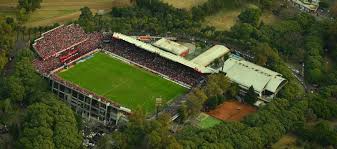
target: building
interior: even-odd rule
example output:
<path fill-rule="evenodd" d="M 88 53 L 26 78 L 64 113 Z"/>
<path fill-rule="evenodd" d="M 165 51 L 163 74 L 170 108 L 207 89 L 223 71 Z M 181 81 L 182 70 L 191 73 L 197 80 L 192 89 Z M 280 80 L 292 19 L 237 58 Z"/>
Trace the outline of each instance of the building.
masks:
<path fill-rule="evenodd" d="M 184 57 L 189 53 L 189 48 L 176 42 L 169 40 L 165 38 L 161 38 L 160 40 L 156 41 L 153 45 L 162 49 L 166 51 L 174 54 L 177 55 Z"/>
<path fill-rule="evenodd" d="M 258 95 L 260 99 L 268 102 L 277 95 L 280 90 L 287 82 L 287 80 L 283 78 L 281 74 L 268 69 L 247 61 L 240 57 L 235 56 L 231 54 L 230 58 L 225 61 L 223 67 L 221 71 L 225 73 L 228 78 L 232 81 L 236 83 L 242 88 L 241 93 L 243 94 L 252 86 Z"/>
<path fill-rule="evenodd" d="M 317 0 L 288 0 L 293 6 L 297 7 L 301 10 L 303 11 L 312 13 L 317 11 L 319 7 L 319 2 L 321 1 Z"/>
<path fill-rule="evenodd" d="M 198 56 L 191 60 L 193 62 L 200 65 L 205 66 L 205 67 L 210 65 L 212 63 L 219 59 L 224 57 L 224 56 L 230 52 L 230 50 L 226 47 L 222 45 L 216 45 L 211 48 L 207 50 Z"/>

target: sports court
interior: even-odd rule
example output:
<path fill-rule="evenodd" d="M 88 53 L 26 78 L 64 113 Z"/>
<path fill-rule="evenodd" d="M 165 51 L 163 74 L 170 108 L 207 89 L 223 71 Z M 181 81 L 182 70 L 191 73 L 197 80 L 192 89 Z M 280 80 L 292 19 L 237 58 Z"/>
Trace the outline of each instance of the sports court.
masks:
<path fill-rule="evenodd" d="M 222 123 L 222 121 L 211 116 L 205 113 L 201 112 L 196 119 L 198 121 L 196 122 L 198 127 L 201 128 L 208 128 L 218 125 L 218 124 Z"/>
<path fill-rule="evenodd" d="M 123 106 L 134 110 L 136 107 L 140 107 L 147 112 L 153 112 L 155 109 L 155 99 L 161 96 L 163 104 L 172 99 L 181 95 L 187 91 L 187 89 L 172 82 L 164 79 L 152 73 L 137 67 L 125 63 L 115 59 L 108 55 L 100 52 L 98 52 L 91 58 L 83 62 L 77 64 L 73 67 L 59 73 L 58 75 L 64 79 L 74 83 L 97 94 L 108 98 L 115 102 L 116 102 Z"/>
<path fill-rule="evenodd" d="M 231 101 L 227 101 L 220 105 L 215 109 L 207 113 L 208 114 L 216 118 L 226 121 L 239 121 L 249 114 L 256 112 L 256 108 L 252 106 L 247 104 L 241 103 L 235 100 Z"/>

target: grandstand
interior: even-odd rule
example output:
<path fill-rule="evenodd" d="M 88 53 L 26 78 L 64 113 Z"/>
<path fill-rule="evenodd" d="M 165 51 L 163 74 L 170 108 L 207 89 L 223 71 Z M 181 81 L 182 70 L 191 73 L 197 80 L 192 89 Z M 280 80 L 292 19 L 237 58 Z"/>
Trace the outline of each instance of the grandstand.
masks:
<path fill-rule="evenodd" d="M 121 122 L 128 122 L 127 117 L 135 106 L 139 105 L 148 108 L 144 110 L 151 113 L 155 108 L 153 103 L 158 96 L 164 98 L 166 102 L 179 96 L 189 89 L 202 83 L 208 74 L 223 72 L 233 81 L 236 82 L 244 89 L 254 86 L 261 98 L 268 97 L 269 98 L 274 97 L 279 90 L 283 87 L 286 82 L 280 74 L 256 65 L 251 64 L 242 60 L 235 60 L 231 58 L 226 61 L 221 69 L 214 69 L 209 66 L 219 59 L 223 59 L 230 50 L 224 46 L 217 45 L 209 49 L 192 60 L 187 60 L 181 55 L 186 49 L 166 39 L 161 39 L 165 44 L 159 43 L 155 46 L 149 43 L 143 42 L 136 38 L 119 33 L 115 33 L 111 36 L 96 32 L 92 33 L 85 33 L 79 25 L 72 24 L 70 25 L 62 25 L 43 34 L 41 38 L 37 39 L 33 45 L 36 52 L 39 56 L 33 63 L 38 73 L 48 79 L 52 91 L 67 103 L 79 114 L 87 118 L 97 120 L 106 124 L 117 124 Z M 248 77 L 247 74 L 255 76 L 256 78 Z M 143 101 L 146 97 L 150 101 Z M 168 45 L 171 49 L 165 49 Z"/>

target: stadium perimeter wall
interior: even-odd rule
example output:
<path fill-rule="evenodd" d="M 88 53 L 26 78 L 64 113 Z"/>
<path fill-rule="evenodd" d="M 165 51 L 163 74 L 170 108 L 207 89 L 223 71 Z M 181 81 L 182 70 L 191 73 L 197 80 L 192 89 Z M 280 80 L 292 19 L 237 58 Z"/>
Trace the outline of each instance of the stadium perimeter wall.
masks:
<path fill-rule="evenodd" d="M 51 87 L 52 92 L 60 98 L 72 108 L 76 113 L 89 120 L 93 120 L 104 124 L 105 125 L 119 125 L 117 124 L 128 122 L 127 115 L 130 114 L 122 110 L 120 106 L 117 106 L 108 102 L 95 97 L 89 94 L 84 93 L 73 88 L 69 87 L 61 82 L 56 80 L 56 79 L 49 78 L 49 84 Z"/>

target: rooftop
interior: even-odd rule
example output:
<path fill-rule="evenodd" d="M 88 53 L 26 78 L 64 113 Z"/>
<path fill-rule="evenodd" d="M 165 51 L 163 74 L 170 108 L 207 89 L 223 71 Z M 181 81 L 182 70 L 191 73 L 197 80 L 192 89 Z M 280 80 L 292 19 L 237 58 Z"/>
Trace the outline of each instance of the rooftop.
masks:
<path fill-rule="evenodd" d="M 256 92 L 260 94 L 261 93 L 266 90 L 271 92 L 273 93 L 277 93 L 280 88 L 288 81 L 281 76 L 283 75 L 279 73 L 257 65 L 253 63 L 246 61 L 241 58 L 231 57 L 226 61 L 225 62 L 222 71 L 225 72 L 227 77 L 231 80 L 237 83 L 244 88 L 248 89 L 249 87 L 253 86 Z"/>
<path fill-rule="evenodd" d="M 161 39 L 157 41 L 154 43 L 152 44 L 167 51 L 177 55 L 181 55 L 185 52 L 189 50 L 189 48 L 176 42 L 169 40 L 165 38 L 161 38 Z"/>
<path fill-rule="evenodd" d="M 230 50 L 226 47 L 222 45 L 216 45 L 201 54 L 193 59 L 192 58 L 192 62 L 193 62 L 200 65 L 204 66 L 208 66 L 210 64 L 215 60 L 223 56 L 229 52 Z"/>

